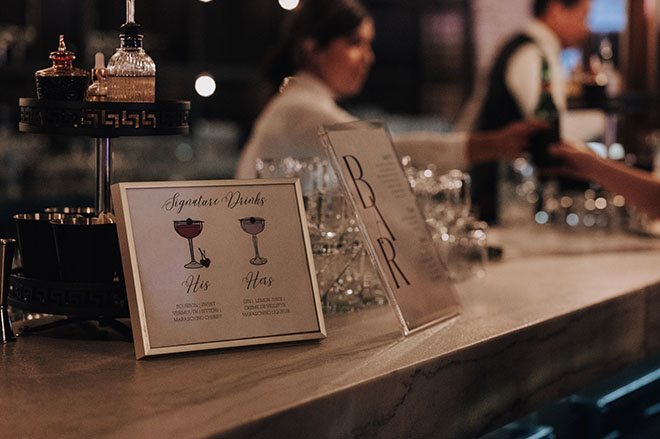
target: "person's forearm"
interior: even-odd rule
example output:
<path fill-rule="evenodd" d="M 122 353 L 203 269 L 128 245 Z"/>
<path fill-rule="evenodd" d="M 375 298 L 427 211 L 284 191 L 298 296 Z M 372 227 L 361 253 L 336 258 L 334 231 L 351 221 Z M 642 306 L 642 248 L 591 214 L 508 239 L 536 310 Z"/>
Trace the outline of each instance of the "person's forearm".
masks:
<path fill-rule="evenodd" d="M 491 161 L 498 159 L 498 150 L 492 144 L 492 133 L 488 132 L 476 132 L 471 133 L 467 141 L 467 155 L 468 159 L 471 164 L 478 164 Z"/>
<path fill-rule="evenodd" d="M 622 195 L 629 206 L 633 206 L 639 210 L 655 218 L 660 218 L 660 180 L 653 177 L 650 173 L 629 167 L 623 164 L 610 160 L 598 159 L 600 166 L 594 166 L 588 176 L 592 180 L 598 183 L 610 192 Z"/>
<path fill-rule="evenodd" d="M 436 165 L 441 172 L 456 168 L 461 169 L 466 169 L 471 163 L 468 157 L 468 133 L 462 132 L 451 132 L 447 133 L 431 132 L 405 132 L 393 134 L 393 140 L 396 151 L 399 156 L 403 156 L 407 155 L 412 158 L 414 166 L 421 167 L 432 163 Z"/>

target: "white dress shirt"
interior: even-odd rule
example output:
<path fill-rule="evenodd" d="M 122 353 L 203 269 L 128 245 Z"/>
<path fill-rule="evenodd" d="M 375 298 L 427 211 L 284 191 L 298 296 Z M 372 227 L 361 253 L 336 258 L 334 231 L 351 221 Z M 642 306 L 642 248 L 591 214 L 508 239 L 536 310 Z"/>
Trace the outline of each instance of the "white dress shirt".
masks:
<path fill-rule="evenodd" d="M 533 19 L 528 25 L 524 33 L 534 40 L 534 43 L 523 44 L 510 58 L 506 68 L 505 79 L 508 88 L 518 103 L 524 118 L 532 118 L 540 96 L 541 72 L 542 59 L 544 55 L 548 63 L 552 82 L 551 87 L 551 93 L 555 104 L 560 114 L 564 114 L 567 108 L 565 88 L 561 62 L 561 42 L 552 30 L 539 20 Z"/>
<path fill-rule="evenodd" d="M 279 94 L 272 98 L 256 121 L 251 135 L 241 155 L 235 174 L 237 178 L 256 178 L 255 162 L 257 158 L 267 159 L 291 157 L 302 160 L 326 156 L 318 133 L 320 126 L 355 121 L 356 118 L 338 106 L 333 92 L 327 85 L 313 74 L 306 72 L 301 72 L 290 78 Z M 423 166 L 429 163 L 436 163 L 440 169 L 465 168 L 468 164 L 466 148 L 468 133 L 445 133 L 412 132 L 396 134 L 393 139 L 398 155 L 410 155 L 416 165 Z"/>

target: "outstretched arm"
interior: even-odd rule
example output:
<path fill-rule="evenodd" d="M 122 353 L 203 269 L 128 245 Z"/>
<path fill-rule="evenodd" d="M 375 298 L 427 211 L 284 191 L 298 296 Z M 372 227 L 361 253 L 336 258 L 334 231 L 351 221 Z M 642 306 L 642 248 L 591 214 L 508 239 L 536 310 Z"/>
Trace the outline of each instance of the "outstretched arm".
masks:
<path fill-rule="evenodd" d="M 441 170 L 456 168 L 464 169 L 472 165 L 501 159 L 508 160 L 513 160 L 521 156 L 528 144 L 530 135 L 539 130 L 548 128 L 548 123 L 539 120 L 515 121 L 499 130 L 469 133 L 465 132 L 438 133 L 430 132 L 407 132 L 394 134 L 394 142 L 397 152 L 400 156 L 409 155 L 417 166 L 423 166 L 430 163 L 435 163 Z"/>
<path fill-rule="evenodd" d="M 577 148 L 574 146 L 563 143 L 551 146 L 550 153 L 563 161 L 562 167 L 548 172 L 555 175 L 562 175 L 583 180 L 588 180 L 598 183 L 610 192 L 624 196 L 628 204 L 655 218 L 660 218 L 660 179 L 656 178 L 650 173 L 630 167 L 616 161 L 601 158 L 589 151 Z"/>
<path fill-rule="evenodd" d="M 493 131 L 473 132 L 469 138 L 467 148 L 467 153 L 470 163 L 475 164 L 502 159 L 510 161 L 514 160 L 522 155 L 523 150 L 528 146 L 530 135 L 537 131 L 548 127 L 548 123 L 540 120 L 528 120 L 514 122 L 501 129 Z"/>

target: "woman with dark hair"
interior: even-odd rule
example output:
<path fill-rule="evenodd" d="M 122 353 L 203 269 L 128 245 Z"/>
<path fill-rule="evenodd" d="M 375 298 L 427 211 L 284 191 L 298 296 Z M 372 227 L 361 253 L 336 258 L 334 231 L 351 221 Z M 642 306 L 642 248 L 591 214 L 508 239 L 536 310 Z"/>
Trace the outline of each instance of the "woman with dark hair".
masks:
<path fill-rule="evenodd" d="M 266 72 L 268 81 L 277 89 L 285 78 L 291 76 L 308 67 L 325 80 L 323 66 L 307 66 L 314 61 L 314 53 L 327 48 L 337 39 L 347 39 L 350 46 L 358 46 L 361 42 L 360 53 L 354 52 L 354 56 L 359 57 L 365 66 L 360 69 L 367 72 L 373 60 L 371 44 L 374 34 L 373 22 L 367 10 L 357 1 L 347 0 L 305 0 L 304 4 L 289 15 L 283 26 L 282 37 L 276 50 L 271 58 Z M 358 81 L 354 81 L 354 88 L 360 82 L 360 88 L 349 91 L 351 95 L 359 92 L 366 77 L 361 77 Z"/>
<path fill-rule="evenodd" d="M 280 92 L 269 101 L 254 125 L 253 131 L 241 156 L 236 173 L 237 178 L 252 178 L 256 175 L 255 164 L 256 158 L 278 158 L 291 157 L 302 160 L 326 156 L 317 132 L 320 126 L 353 121 L 357 119 L 340 107 L 335 101 L 358 94 L 362 89 L 375 58 L 371 46 L 375 35 L 374 22 L 365 8 L 356 0 L 303 0 L 300 6 L 292 12 L 285 24 L 276 53 L 271 60 L 267 75 L 273 86 L 281 83 Z M 515 159 L 526 145 L 529 134 L 543 126 L 540 122 L 524 122 L 508 126 L 501 130 L 474 134 L 460 133 L 441 134 L 437 133 L 416 133 L 394 139 L 398 152 L 419 158 L 417 164 L 437 163 L 440 168 L 465 168 L 469 163 L 498 158 Z"/>
<path fill-rule="evenodd" d="M 316 156 L 323 157 L 324 153 L 317 133 L 319 125 L 347 122 L 356 119 L 336 104 L 337 99 L 353 96 L 361 91 L 374 58 L 371 46 L 374 35 L 374 24 L 367 12 L 358 2 L 351 0 L 306 0 L 289 16 L 285 24 L 280 43 L 267 71 L 269 81 L 276 87 L 281 83 L 280 92 L 270 100 L 257 120 L 239 163 L 237 173 L 238 178 L 255 177 L 255 159 L 262 158 L 293 157 L 299 159 L 308 159 Z"/>

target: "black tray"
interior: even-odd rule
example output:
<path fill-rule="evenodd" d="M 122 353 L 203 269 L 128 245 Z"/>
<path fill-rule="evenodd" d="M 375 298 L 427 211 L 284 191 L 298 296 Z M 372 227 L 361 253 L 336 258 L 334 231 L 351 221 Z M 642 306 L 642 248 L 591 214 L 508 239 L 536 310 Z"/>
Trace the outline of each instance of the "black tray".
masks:
<path fill-rule="evenodd" d="M 11 274 L 10 287 L 8 298 L 8 305 L 29 312 L 61 315 L 94 319 L 101 318 L 128 318 L 129 314 L 124 282 L 88 283 L 66 282 L 27 278 L 20 274 Z"/>
<path fill-rule="evenodd" d="M 101 138 L 107 138 L 125 136 L 184 135 L 189 133 L 189 123 L 190 101 L 160 101 L 153 103 L 93 102 L 77 101 L 47 101 L 30 98 L 19 98 L 20 119 L 19 128 L 20 132 L 66 135 L 77 135 Z"/>

